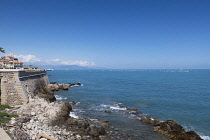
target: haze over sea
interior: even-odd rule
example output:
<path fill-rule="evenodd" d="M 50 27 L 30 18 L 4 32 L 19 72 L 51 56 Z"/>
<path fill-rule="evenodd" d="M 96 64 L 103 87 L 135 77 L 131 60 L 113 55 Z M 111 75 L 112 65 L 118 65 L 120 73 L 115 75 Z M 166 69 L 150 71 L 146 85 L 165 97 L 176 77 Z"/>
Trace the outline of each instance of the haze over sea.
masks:
<path fill-rule="evenodd" d="M 169 120 L 174 120 L 183 126 L 188 131 L 192 130 L 199 134 L 203 139 L 208 140 L 210 139 L 210 87 L 210 70 L 197 70 L 192 70 L 58 70 L 47 72 L 53 76 L 48 77 L 51 82 L 70 83 L 80 82 L 84 85 L 80 87 L 73 87 L 66 91 L 59 91 L 55 93 L 58 101 L 62 100 L 71 102 L 72 101 L 79 102 L 74 108 L 75 113 L 71 116 L 93 119 L 106 120 L 110 121 L 112 125 L 119 129 L 119 132 L 125 132 L 136 139 L 165 139 L 158 133 L 152 133 L 152 127 L 146 126 L 137 119 L 143 115 L 147 115 L 153 118 L 156 118 L 162 121 Z M 142 113 L 135 115 L 126 110 L 125 107 L 139 109 Z M 103 112 L 106 110 L 112 110 L 110 114 Z"/>

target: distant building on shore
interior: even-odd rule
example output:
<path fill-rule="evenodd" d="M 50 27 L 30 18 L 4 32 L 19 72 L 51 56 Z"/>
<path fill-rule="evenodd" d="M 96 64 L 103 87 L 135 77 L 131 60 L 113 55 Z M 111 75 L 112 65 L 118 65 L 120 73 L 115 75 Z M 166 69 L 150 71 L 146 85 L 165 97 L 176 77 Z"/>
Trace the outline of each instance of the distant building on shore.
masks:
<path fill-rule="evenodd" d="M 22 69 L 24 67 L 23 62 L 19 62 L 18 59 L 19 58 L 15 58 L 13 53 L 10 53 L 10 55 L 4 56 L 3 55 L 0 59 L 0 68 L 3 69 Z"/>

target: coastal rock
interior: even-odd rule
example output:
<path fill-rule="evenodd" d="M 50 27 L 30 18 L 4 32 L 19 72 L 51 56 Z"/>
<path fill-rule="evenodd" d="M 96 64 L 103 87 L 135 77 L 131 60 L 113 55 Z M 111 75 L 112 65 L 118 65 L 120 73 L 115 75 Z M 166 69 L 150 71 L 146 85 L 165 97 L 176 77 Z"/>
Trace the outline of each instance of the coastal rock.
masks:
<path fill-rule="evenodd" d="M 105 113 L 111 113 L 111 110 L 105 110 Z"/>
<path fill-rule="evenodd" d="M 76 106 L 76 102 L 74 101 L 73 100 L 70 104 L 74 106 L 75 104 Z"/>
<path fill-rule="evenodd" d="M 81 86 L 83 85 L 79 82 L 77 83 L 68 83 L 70 87 L 75 86 Z"/>
<path fill-rule="evenodd" d="M 155 131 L 158 131 L 165 134 L 169 136 L 179 135 L 183 133 L 185 133 L 185 131 L 183 127 L 175 122 L 174 120 L 168 120 L 164 122 L 162 122 L 158 125 L 160 126 L 157 126 L 155 129 Z"/>
<path fill-rule="evenodd" d="M 98 127 L 94 126 L 93 126 L 90 131 L 89 134 L 94 137 L 99 137 L 99 135 L 100 129 Z"/>
<path fill-rule="evenodd" d="M 72 139 L 70 140 L 83 139 L 100 139 L 102 135 L 105 137 L 106 132 L 105 128 L 98 125 L 93 128 L 95 124 L 94 122 L 89 120 L 83 119 L 74 119 L 69 116 L 70 111 L 72 111 L 72 107 L 69 102 L 50 103 L 44 99 L 37 96 L 29 97 L 29 103 L 23 105 L 18 108 L 14 108 L 9 111 L 15 114 L 18 114 L 19 117 L 12 120 L 13 125 L 10 125 L 10 128 L 7 129 L 14 135 L 14 139 L 19 140 L 36 139 L 38 134 L 43 134 L 49 136 L 58 140 L 65 140 Z"/>
<path fill-rule="evenodd" d="M 56 98 L 55 98 L 53 90 L 51 89 L 47 86 L 42 88 L 38 91 L 38 96 L 45 99 L 46 100 L 50 102 L 56 101 Z"/>
<path fill-rule="evenodd" d="M 159 125 L 161 122 L 159 120 L 148 117 L 142 117 L 140 120 L 143 122 L 149 123 L 155 125 Z"/>
<path fill-rule="evenodd" d="M 198 135 L 193 131 L 185 132 L 184 128 L 180 125 L 178 124 L 173 120 L 168 120 L 164 122 L 161 122 L 158 126 L 154 128 L 155 131 L 160 132 L 165 135 L 169 136 L 171 139 L 176 140 L 202 140 L 199 135 Z"/>
<path fill-rule="evenodd" d="M 103 125 L 107 125 L 111 123 L 108 121 L 100 121 L 99 124 Z"/>
<path fill-rule="evenodd" d="M 140 112 L 138 111 L 140 110 L 136 109 L 127 108 L 127 110 L 129 110 L 131 114 L 138 114 Z"/>
<path fill-rule="evenodd" d="M 202 140 L 199 135 L 198 135 L 193 131 L 188 131 L 190 132 L 186 132 L 180 135 L 178 139 L 181 140 Z"/>
<path fill-rule="evenodd" d="M 69 90 L 67 89 L 71 86 L 68 84 L 62 84 L 62 88 L 60 89 L 65 90 Z"/>
<path fill-rule="evenodd" d="M 72 110 L 73 112 L 72 107 L 69 102 L 61 102 L 57 104 L 57 108 L 53 111 L 56 111 L 56 114 L 54 114 L 53 119 L 51 115 L 52 120 L 50 121 L 55 125 L 64 123 L 69 117 L 70 119 L 69 115 Z"/>

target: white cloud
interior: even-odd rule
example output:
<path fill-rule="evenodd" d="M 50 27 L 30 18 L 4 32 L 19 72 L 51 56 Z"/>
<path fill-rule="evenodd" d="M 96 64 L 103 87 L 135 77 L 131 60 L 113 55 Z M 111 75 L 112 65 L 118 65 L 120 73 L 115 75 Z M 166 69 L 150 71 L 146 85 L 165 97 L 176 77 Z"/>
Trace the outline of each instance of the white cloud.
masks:
<path fill-rule="evenodd" d="M 18 61 L 32 63 L 36 63 L 38 62 L 39 64 L 48 65 L 71 65 L 86 66 L 93 66 L 96 64 L 93 62 L 84 61 L 76 60 L 77 61 L 67 60 L 56 59 L 48 60 L 43 60 L 39 58 L 34 55 L 15 55 L 15 57 L 16 57 L 20 60 Z"/>
<path fill-rule="evenodd" d="M 41 62 L 41 59 L 36 57 L 35 55 L 16 55 L 14 56 L 20 60 L 18 61 L 25 62 Z"/>
<path fill-rule="evenodd" d="M 71 65 L 86 66 L 93 66 L 96 64 L 94 62 L 82 61 L 76 60 L 78 61 L 66 60 L 68 61 L 58 59 L 54 59 L 54 60 L 47 61 L 48 64 L 55 65 Z"/>

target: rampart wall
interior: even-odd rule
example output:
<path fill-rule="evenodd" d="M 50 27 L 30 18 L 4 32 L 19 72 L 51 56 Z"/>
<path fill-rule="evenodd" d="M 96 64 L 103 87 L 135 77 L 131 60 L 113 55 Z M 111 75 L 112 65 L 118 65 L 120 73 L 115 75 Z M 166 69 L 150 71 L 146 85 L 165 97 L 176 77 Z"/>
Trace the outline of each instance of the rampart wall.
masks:
<path fill-rule="evenodd" d="M 46 71 L 27 71 L 21 70 L 11 69 L 9 70 L 0 70 L 1 82 L 1 104 L 7 104 L 11 106 L 18 106 L 27 103 L 29 95 L 33 95 L 37 94 L 38 90 L 43 87 L 49 84 L 48 76 L 47 75 Z"/>

